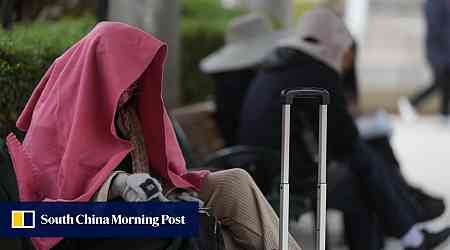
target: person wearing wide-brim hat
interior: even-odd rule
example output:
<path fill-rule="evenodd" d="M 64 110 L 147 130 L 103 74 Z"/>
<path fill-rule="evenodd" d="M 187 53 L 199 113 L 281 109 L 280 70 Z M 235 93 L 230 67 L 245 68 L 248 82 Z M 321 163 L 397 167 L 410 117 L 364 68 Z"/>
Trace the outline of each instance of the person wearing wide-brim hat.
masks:
<path fill-rule="evenodd" d="M 252 67 L 259 64 L 266 55 L 274 48 L 276 43 L 285 33 L 282 31 L 275 31 L 269 19 L 260 14 L 253 13 L 238 17 L 232 20 L 228 26 L 225 36 L 225 45 L 218 50 L 212 53 L 205 58 L 201 60 L 200 65 L 202 72 L 209 74 L 231 71 Z"/>
<path fill-rule="evenodd" d="M 352 38 L 341 19 L 333 11 L 320 7 L 307 12 L 300 20 L 297 29 L 287 38 L 279 41 L 276 48 L 265 60 L 260 71 L 253 81 L 245 99 L 241 115 L 241 126 L 239 130 L 239 143 L 244 145 L 259 146 L 281 150 L 281 109 L 279 96 L 283 89 L 306 87 L 325 88 L 330 94 L 330 105 L 328 105 L 328 160 L 347 163 L 341 166 L 352 174 L 353 182 L 345 182 L 336 185 L 336 189 L 351 184 L 345 193 L 336 193 L 328 197 L 329 204 L 339 204 L 340 209 L 353 215 L 352 222 L 360 238 L 348 244 L 356 243 L 363 244 L 351 249 L 372 249 L 377 250 L 381 248 L 372 236 L 377 230 L 376 224 L 380 223 L 388 234 L 400 239 L 404 248 L 408 250 L 432 250 L 450 235 L 449 227 L 437 233 L 431 233 L 417 229 L 417 214 L 409 196 L 403 190 L 385 162 L 364 143 L 346 106 L 346 102 L 340 86 L 343 59 L 352 44 Z M 310 128 L 316 137 L 318 133 L 318 105 L 298 100 L 293 106 L 292 115 L 291 145 L 291 175 L 295 180 L 291 187 L 293 192 L 302 192 L 296 184 L 301 182 L 303 178 L 308 178 L 315 175 L 315 161 L 303 136 L 306 128 Z M 333 190 L 329 182 L 330 192 Z"/>
<path fill-rule="evenodd" d="M 215 87 L 216 121 L 226 146 L 231 146 L 236 144 L 237 131 L 239 124 L 239 119 L 242 102 L 251 81 L 255 75 L 258 66 L 266 55 L 274 48 L 278 40 L 286 33 L 282 31 L 275 31 L 272 26 L 270 21 L 262 15 L 258 14 L 249 14 L 235 18 L 231 21 L 225 35 L 225 44 L 223 47 L 209 55 L 200 62 L 200 68 L 203 72 L 212 76 L 215 81 Z"/>

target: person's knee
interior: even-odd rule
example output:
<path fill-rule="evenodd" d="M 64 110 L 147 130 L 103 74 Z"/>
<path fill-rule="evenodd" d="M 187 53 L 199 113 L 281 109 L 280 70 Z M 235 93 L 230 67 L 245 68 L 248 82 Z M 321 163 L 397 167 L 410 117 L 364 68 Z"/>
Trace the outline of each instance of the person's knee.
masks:
<path fill-rule="evenodd" d="M 231 193 L 245 190 L 247 186 L 248 187 L 252 185 L 253 180 L 249 173 L 243 169 L 237 168 L 225 170 L 216 173 L 215 180 L 216 187 L 228 193 L 231 192 Z"/>
<path fill-rule="evenodd" d="M 202 189 L 202 196 L 209 193 L 221 193 L 221 195 L 232 195 L 241 193 L 247 191 L 252 186 L 254 182 L 251 176 L 245 170 L 237 168 L 225 170 L 211 173 L 208 177 Z"/>
<path fill-rule="evenodd" d="M 245 183 L 252 182 L 253 180 L 253 179 L 247 171 L 243 169 L 239 168 L 235 168 L 228 170 L 234 181 L 240 182 L 241 183 Z"/>

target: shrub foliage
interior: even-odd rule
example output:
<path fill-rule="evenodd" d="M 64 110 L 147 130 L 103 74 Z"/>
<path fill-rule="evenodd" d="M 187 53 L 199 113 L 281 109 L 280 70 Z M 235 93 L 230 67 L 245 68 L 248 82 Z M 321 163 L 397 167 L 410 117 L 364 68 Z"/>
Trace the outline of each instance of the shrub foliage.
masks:
<path fill-rule="evenodd" d="M 55 23 L 40 22 L 36 23 L 16 25 L 11 33 L 0 30 L 0 137 L 4 137 L 8 131 L 14 130 L 15 124 L 18 114 L 25 104 L 33 89 L 54 59 L 60 55 L 69 47 L 90 30 L 94 23 L 93 17 L 86 17 L 79 19 L 67 18 Z"/>
<path fill-rule="evenodd" d="M 56 22 L 46 22 L 20 23 L 14 26 L 13 32 L 7 32 L 0 29 L 0 138 L 4 137 L 9 131 L 15 131 L 15 121 L 35 86 L 54 59 L 60 55 L 89 31 L 95 24 L 95 19 L 88 15 L 80 18 L 65 18 Z M 201 59 L 223 44 L 223 33 L 229 20 L 240 13 L 236 11 L 230 11 L 222 9 L 218 1 L 210 0 L 190 0 L 182 2 L 181 36 L 182 42 L 181 81 L 182 103 L 186 104 L 205 99 L 212 91 L 211 80 L 199 71 L 198 64 Z"/>
<path fill-rule="evenodd" d="M 95 19 L 91 16 L 87 15 L 76 18 L 65 18 L 56 22 L 46 22 L 20 23 L 14 26 L 13 32 L 7 32 L 0 29 L 0 138 L 4 138 L 7 132 L 15 130 L 15 122 L 19 113 L 25 104 L 33 89 L 54 59 L 60 55 L 89 31 L 95 24 Z M 229 21 L 243 12 L 232 10 L 224 10 L 220 5 L 220 1 L 214 0 L 184 0 L 182 4 L 181 35 L 181 77 L 180 82 L 182 103 L 187 104 L 203 100 L 213 93 L 212 79 L 201 73 L 198 67 L 200 60 L 223 45 L 224 32 Z"/>

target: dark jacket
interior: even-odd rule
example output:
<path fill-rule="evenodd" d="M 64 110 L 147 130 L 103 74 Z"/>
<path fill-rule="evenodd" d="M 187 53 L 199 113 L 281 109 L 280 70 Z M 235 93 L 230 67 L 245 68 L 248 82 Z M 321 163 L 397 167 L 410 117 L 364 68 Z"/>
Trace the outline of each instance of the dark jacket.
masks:
<path fill-rule="evenodd" d="M 266 147 L 281 150 L 281 120 L 282 114 L 280 98 L 280 94 L 283 89 L 305 87 L 315 87 L 328 89 L 332 101 L 328 107 L 328 151 L 329 159 L 343 159 L 350 155 L 356 142 L 359 138 L 359 134 L 354 122 L 348 111 L 345 99 L 339 83 L 340 79 L 339 74 L 330 67 L 311 57 L 296 50 L 288 49 L 278 49 L 269 56 L 263 68 L 252 82 L 245 100 L 241 116 L 241 124 L 239 134 L 240 144 Z M 310 128 L 314 135 L 318 136 L 318 105 L 309 101 L 296 101 L 293 106 L 291 117 L 291 166 L 302 166 L 290 168 L 296 178 L 308 177 L 314 173 L 314 160 L 304 137 L 305 131 Z"/>
<path fill-rule="evenodd" d="M 240 120 L 240 112 L 242 108 L 242 104 L 249 86 L 256 73 L 252 68 L 247 68 L 245 69 L 218 73 L 213 75 L 215 81 L 216 93 L 215 91 L 216 117 L 217 123 L 226 146 L 232 146 L 237 144 L 237 136 Z"/>

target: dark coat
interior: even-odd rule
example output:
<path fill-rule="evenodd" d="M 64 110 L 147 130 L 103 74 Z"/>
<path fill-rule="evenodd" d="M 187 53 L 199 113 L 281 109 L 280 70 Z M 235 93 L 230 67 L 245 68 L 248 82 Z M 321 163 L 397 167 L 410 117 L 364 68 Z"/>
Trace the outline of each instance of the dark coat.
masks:
<path fill-rule="evenodd" d="M 278 49 L 268 58 L 265 65 L 251 84 L 241 112 L 241 124 L 239 134 L 240 144 L 266 147 L 281 150 L 281 124 L 282 112 L 280 98 L 280 94 L 283 89 L 305 87 L 315 87 L 328 89 L 332 101 L 328 107 L 328 152 L 329 159 L 343 159 L 350 155 L 356 142 L 359 138 L 359 134 L 355 124 L 347 109 L 346 101 L 339 84 L 340 78 L 338 73 L 330 67 L 311 57 L 298 51 L 289 49 Z M 291 165 L 303 167 L 291 167 L 295 178 L 310 177 L 314 172 L 314 162 L 312 154 L 303 136 L 306 129 L 311 129 L 314 135 L 318 136 L 318 104 L 302 101 L 296 101 L 293 106 L 291 117 Z"/>
<path fill-rule="evenodd" d="M 216 115 L 215 117 L 222 136 L 227 147 L 228 146 L 234 146 L 237 142 L 237 136 L 240 120 L 240 114 L 245 96 L 252 79 L 255 77 L 255 71 L 251 68 L 247 68 L 245 69 L 218 73 L 213 75 L 215 82 L 216 91 L 215 92 Z"/>

